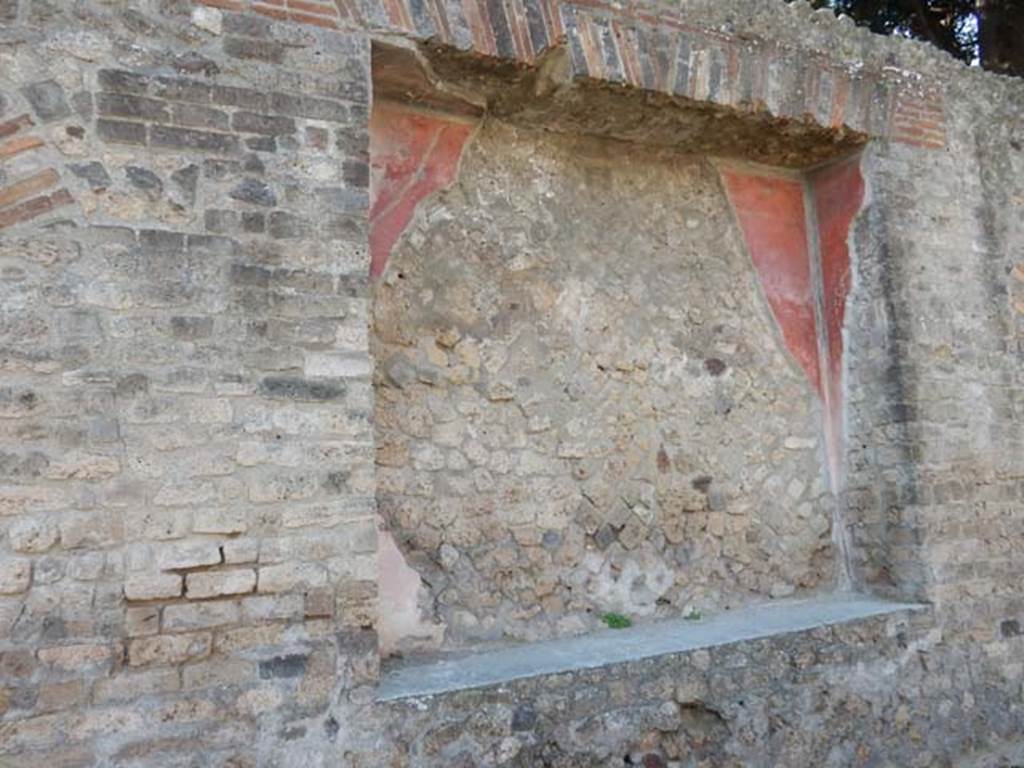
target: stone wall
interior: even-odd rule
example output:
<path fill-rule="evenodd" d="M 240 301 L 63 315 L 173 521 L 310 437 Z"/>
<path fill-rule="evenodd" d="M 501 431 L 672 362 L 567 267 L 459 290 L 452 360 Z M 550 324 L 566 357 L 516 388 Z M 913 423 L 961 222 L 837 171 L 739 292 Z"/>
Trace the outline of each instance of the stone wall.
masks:
<path fill-rule="evenodd" d="M 631 150 L 625 161 L 620 143 L 543 134 L 487 122 L 476 130 L 464 152 L 456 184 L 422 204 L 375 292 L 374 329 L 378 367 L 376 419 L 380 513 L 426 582 L 450 643 L 507 637 L 526 639 L 593 629 L 606 611 L 639 617 L 722 610 L 757 595 L 778 597 L 831 584 L 834 571 L 830 533 L 831 504 L 823 465 L 818 400 L 780 343 L 714 167 L 706 161 L 663 151 Z"/>
<path fill-rule="evenodd" d="M 1021 534 L 1024 287 L 1024 94 L 1019 83 L 965 68 L 919 44 L 877 38 L 796 2 L 696 0 L 666 3 L 319 0 L 0 0 L 0 759 L 19 766 L 326 765 L 858 764 L 947 765 L 1021 761 Z M 378 551 L 415 569 L 429 625 L 435 600 L 456 644 L 492 637 L 491 616 L 517 637 L 576 631 L 601 601 L 565 595 L 583 564 L 620 559 L 666 575 L 667 612 L 822 585 L 830 574 L 817 401 L 777 335 L 708 156 L 800 169 L 862 147 L 867 196 L 850 235 L 852 280 L 845 314 L 843 486 L 836 491 L 860 583 L 877 592 L 933 602 L 926 613 L 670 658 L 408 703 L 377 705 Z M 433 182 L 404 200 L 400 217 L 370 201 L 371 42 L 409 51 L 428 37 L 434 44 L 417 53 L 459 120 L 482 123 L 465 141 L 460 168 L 434 166 Z M 570 304 L 553 325 L 556 291 L 591 299 L 618 335 L 596 335 Z M 686 569 L 668 560 L 673 511 L 691 506 L 678 543 L 697 552 Z M 638 408 L 670 408 L 687 427 L 665 435 Z M 578 499 L 622 488 L 620 498 L 595 521 Z M 551 394 L 564 377 L 566 401 L 511 403 L 505 390 Z M 598 434 L 569 434 L 573 418 L 606 407 Z M 438 269 L 460 257 L 456 274 L 480 292 L 467 298 Z M 495 425 L 478 450 L 451 428 Z M 560 444 L 596 448 L 615 445 L 605 456 L 558 456 Z M 574 217 L 600 231 L 584 251 Z M 432 491 L 389 485 L 419 472 Z M 647 245 L 644 259 L 620 256 L 631 244 Z M 518 611 L 542 597 L 543 619 Z M 377 501 L 390 530 L 378 544 Z M 688 399 L 657 373 L 678 375 Z M 711 441 L 701 417 L 732 444 Z M 611 204 L 630 216 L 601 218 Z M 700 256 L 714 239 L 717 262 Z"/>
<path fill-rule="evenodd" d="M 366 339 L 369 313 L 366 245 L 368 70 L 369 43 L 362 35 L 274 25 L 270 19 L 170 3 L 66 7 L 22 2 L 17 23 L 2 29 L 2 299 L 3 551 L 0 562 L 3 748 L 21 764 L 36 764 L 22 751 L 44 749 L 44 760 L 167 763 L 150 750 L 179 752 L 203 731 L 209 748 L 234 751 L 255 740 L 255 715 L 278 699 L 297 711 L 311 711 L 327 702 L 337 667 L 351 654 L 372 659 L 376 583 L 371 371 Z M 151 717 L 176 725 L 144 749 Z M 282 680 L 280 691 L 239 698 L 262 680 Z M 180 695 L 148 708 L 139 697 Z M 315 685 L 300 678 L 327 670 Z"/>

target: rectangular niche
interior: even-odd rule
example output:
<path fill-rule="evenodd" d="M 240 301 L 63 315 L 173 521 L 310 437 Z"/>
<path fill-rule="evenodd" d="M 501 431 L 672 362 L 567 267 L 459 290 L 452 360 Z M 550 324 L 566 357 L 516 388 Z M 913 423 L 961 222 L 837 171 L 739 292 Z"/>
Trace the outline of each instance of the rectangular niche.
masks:
<path fill-rule="evenodd" d="M 467 648 L 486 642 L 553 638 L 595 630 L 610 612 L 638 620 L 719 613 L 742 604 L 831 589 L 836 571 L 821 381 L 813 381 L 785 337 L 719 170 L 708 156 L 662 142 L 628 142 L 593 131 L 552 131 L 505 116 L 482 115 L 487 97 L 434 84 L 420 57 L 404 50 L 378 49 L 371 140 L 372 193 L 371 236 L 375 277 L 373 320 L 379 508 L 382 522 L 380 634 L 383 652 Z"/>

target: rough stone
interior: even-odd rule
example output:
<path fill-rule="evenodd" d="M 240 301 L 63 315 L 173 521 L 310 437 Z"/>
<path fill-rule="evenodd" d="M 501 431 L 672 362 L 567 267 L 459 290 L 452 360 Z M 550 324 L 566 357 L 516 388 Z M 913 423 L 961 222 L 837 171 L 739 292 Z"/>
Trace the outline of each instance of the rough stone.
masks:
<path fill-rule="evenodd" d="M 6 557 L 0 565 L 0 594 L 5 595 L 19 594 L 27 591 L 31 582 L 32 561 L 26 558 L 14 557 Z"/>
<path fill-rule="evenodd" d="M 273 191 L 265 182 L 255 179 L 245 179 L 229 192 L 229 197 L 236 200 L 265 207 L 274 207 L 277 203 L 277 198 Z"/>
<path fill-rule="evenodd" d="M 196 541 L 169 545 L 162 547 L 157 556 L 157 563 L 162 570 L 172 570 L 193 568 L 218 564 L 222 561 L 223 555 L 216 543 L 206 541 Z"/>
<path fill-rule="evenodd" d="M 138 601 L 177 597 L 182 594 L 182 576 L 175 574 L 150 574 L 146 575 L 133 575 L 125 581 L 124 589 L 125 597 L 129 600 L 134 600 Z"/>
<path fill-rule="evenodd" d="M 44 552 L 56 544 L 59 535 L 57 526 L 50 519 L 27 519 L 15 521 L 8 530 L 8 538 L 12 549 L 19 552 L 39 553 Z"/>
<path fill-rule="evenodd" d="M 200 572 L 188 574 L 186 581 L 186 596 L 195 599 L 248 593 L 254 591 L 256 584 L 256 572 L 251 569 Z"/>
<path fill-rule="evenodd" d="M 36 114 L 42 122 L 50 122 L 71 116 L 71 110 L 61 86 L 53 80 L 49 80 L 31 84 L 23 88 L 21 92 L 29 102 Z"/>
<path fill-rule="evenodd" d="M 135 639 L 128 646 L 128 663 L 133 666 L 142 666 L 152 664 L 177 664 L 205 657 L 209 654 L 211 646 L 211 636 L 207 634 L 195 635 L 161 635 Z"/>
<path fill-rule="evenodd" d="M 105 189 L 110 186 L 112 181 L 106 169 L 102 163 L 97 161 L 91 161 L 82 163 L 73 163 L 68 166 L 72 173 L 86 181 L 92 190 L 97 191 Z"/>

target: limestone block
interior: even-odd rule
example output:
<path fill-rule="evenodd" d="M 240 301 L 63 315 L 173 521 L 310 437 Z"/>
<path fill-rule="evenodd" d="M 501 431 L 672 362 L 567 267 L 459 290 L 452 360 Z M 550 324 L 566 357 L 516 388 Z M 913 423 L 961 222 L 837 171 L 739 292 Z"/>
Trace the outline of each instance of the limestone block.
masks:
<path fill-rule="evenodd" d="M 218 564 L 222 561 L 222 552 L 216 543 L 208 541 L 190 541 L 167 545 L 158 551 L 156 561 L 158 566 L 163 570 L 187 569 Z"/>
<path fill-rule="evenodd" d="M 205 571 L 188 574 L 186 578 L 186 597 L 191 598 L 207 598 L 228 595 L 242 594 L 252 592 L 256 585 L 256 571 L 251 569 L 238 569 L 222 571 Z"/>
<path fill-rule="evenodd" d="M 35 553 L 45 552 L 55 544 L 58 538 L 58 530 L 53 521 L 45 518 L 30 518 L 14 521 L 8 530 L 8 535 L 11 548 L 18 552 Z"/>
<path fill-rule="evenodd" d="M 182 578 L 179 574 L 165 573 L 156 573 L 154 574 L 133 574 L 126 581 L 124 587 L 124 594 L 127 599 L 137 601 L 172 598 L 180 596 L 182 592 Z"/>
<path fill-rule="evenodd" d="M 12 557 L 0 558 L 0 595 L 10 595 L 22 593 L 27 591 L 31 582 L 32 566 L 32 561 L 26 558 Z"/>

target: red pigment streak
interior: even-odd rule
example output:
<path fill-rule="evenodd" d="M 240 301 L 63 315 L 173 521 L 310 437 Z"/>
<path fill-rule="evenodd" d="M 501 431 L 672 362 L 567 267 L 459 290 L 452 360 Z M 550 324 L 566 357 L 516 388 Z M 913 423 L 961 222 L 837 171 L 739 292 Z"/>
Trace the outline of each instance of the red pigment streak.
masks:
<path fill-rule="evenodd" d="M 850 257 L 847 242 L 850 227 L 862 204 L 865 190 L 858 157 L 817 171 L 808 178 L 810 189 L 814 199 L 820 249 L 822 284 L 822 314 L 827 335 L 829 403 L 834 434 L 838 437 L 841 433 L 842 406 L 843 330 L 847 297 L 851 286 Z M 835 456 L 833 460 L 837 464 L 839 459 Z"/>
<path fill-rule="evenodd" d="M 838 488 L 841 474 L 840 459 L 843 436 L 843 332 L 846 304 L 851 284 L 850 256 L 847 243 L 850 227 L 863 202 L 865 189 L 858 157 L 813 172 L 801 180 L 723 168 L 724 182 L 770 309 L 782 333 L 785 345 L 804 371 L 824 404 L 824 429 L 829 470 L 834 489 Z M 815 290 L 811 267 L 812 249 L 807 230 L 805 192 L 812 201 L 818 248 L 813 257 L 819 259 L 821 329 L 815 316 Z M 827 350 L 827 360 L 820 359 L 822 349 Z"/>
<path fill-rule="evenodd" d="M 371 208 L 369 237 L 371 260 L 371 277 L 378 277 L 383 273 L 392 248 L 413 218 L 417 205 L 429 195 L 452 184 L 456 178 L 461 153 L 472 130 L 472 125 L 408 110 L 394 104 L 378 103 L 373 106 L 370 123 Z"/>
<path fill-rule="evenodd" d="M 766 299 L 782 334 L 786 346 L 818 392 L 822 395 L 812 281 L 811 277 L 803 189 L 800 180 L 782 177 L 752 174 L 732 169 L 723 169 L 722 174 Z"/>

